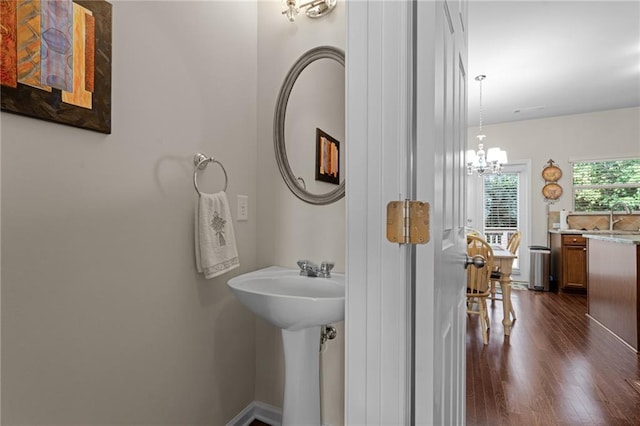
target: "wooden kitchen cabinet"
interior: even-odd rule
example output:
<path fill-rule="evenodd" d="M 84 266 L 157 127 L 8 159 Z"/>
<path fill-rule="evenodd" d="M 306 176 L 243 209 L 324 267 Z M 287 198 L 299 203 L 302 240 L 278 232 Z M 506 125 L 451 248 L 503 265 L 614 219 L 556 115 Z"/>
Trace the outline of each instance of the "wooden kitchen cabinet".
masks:
<path fill-rule="evenodd" d="M 551 233 L 551 272 L 555 286 L 558 290 L 562 291 L 583 293 L 587 293 L 588 283 L 587 246 L 586 240 L 582 235 L 576 234 L 567 234 Z"/>

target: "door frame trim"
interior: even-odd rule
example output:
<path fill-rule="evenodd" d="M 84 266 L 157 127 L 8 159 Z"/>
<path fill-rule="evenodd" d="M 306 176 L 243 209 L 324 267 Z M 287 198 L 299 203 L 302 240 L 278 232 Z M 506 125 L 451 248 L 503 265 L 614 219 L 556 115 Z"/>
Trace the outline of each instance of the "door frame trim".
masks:
<path fill-rule="evenodd" d="M 412 1 L 382 2 L 375 0 L 347 2 L 346 115 L 347 162 L 346 171 L 346 270 L 345 411 L 345 424 L 386 424 L 407 425 L 411 423 L 411 329 L 410 325 L 411 275 L 406 268 L 411 252 L 409 246 L 386 242 L 386 204 L 390 201 L 406 198 L 409 186 L 406 170 L 408 160 L 412 82 Z"/>
<path fill-rule="evenodd" d="M 519 275 L 515 275 L 519 281 L 528 281 L 529 277 L 529 271 L 528 246 L 532 244 L 531 232 L 532 226 L 532 216 L 531 212 L 532 198 L 531 184 L 532 178 L 532 161 L 529 159 L 511 161 L 506 165 L 504 171 L 505 173 L 514 172 L 519 173 L 520 177 L 520 203 L 519 207 L 521 223 L 519 228 L 522 233 L 522 240 L 520 246 L 520 261 L 525 267 L 520 269 Z M 475 175 L 467 176 L 468 186 L 469 190 L 467 194 L 467 203 L 470 207 L 467 212 L 468 220 L 471 220 L 471 227 L 482 231 L 484 226 L 483 209 L 483 195 L 484 191 L 482 179 Z"/>

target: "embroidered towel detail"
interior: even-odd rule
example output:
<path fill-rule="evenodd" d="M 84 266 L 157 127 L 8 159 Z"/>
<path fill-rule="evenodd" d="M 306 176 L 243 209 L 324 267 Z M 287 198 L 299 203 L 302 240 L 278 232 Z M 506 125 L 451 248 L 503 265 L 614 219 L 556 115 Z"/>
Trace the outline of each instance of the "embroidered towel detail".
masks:
<path fill-rule="evenodd" d="M 195 250 L 197 271 L 204 273 L 205 278 L 209 279 L 220 275 L 238 267 L 239 261 L 235 237 L 226 193 L 222 191 L 215 194 L 201 194 L 198 201 L 198 206 L 196 210 L 195 231 Z"/>

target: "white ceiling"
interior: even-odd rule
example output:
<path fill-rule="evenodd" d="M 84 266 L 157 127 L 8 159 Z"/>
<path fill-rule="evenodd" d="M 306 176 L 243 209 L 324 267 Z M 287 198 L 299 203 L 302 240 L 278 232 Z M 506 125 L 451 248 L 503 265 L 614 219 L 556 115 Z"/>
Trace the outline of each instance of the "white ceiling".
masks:
<path fill-rule="evenodd" d="M 483 123 L 487 124 L 640 106 L 640 0 L 614 1 L 492 1 L 470 0 L 468 16 L 469 52 L 469 126 L 478 126 L 479 84 L 473 78 L 481 73 L 487 76 L 483 83 Z"/>

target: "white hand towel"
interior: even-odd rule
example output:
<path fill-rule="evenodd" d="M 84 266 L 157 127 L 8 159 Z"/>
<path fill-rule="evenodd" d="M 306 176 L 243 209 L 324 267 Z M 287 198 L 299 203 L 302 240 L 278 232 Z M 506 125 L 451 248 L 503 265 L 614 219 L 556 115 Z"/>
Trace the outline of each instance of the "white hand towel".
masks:
<path fill-rule="evenodd" d="M 198 206 L 196 210 L 195 233 L 195 250 L 197 271 L 204 273 L 206 279 L 215 277 L 239 267 L 239 261 L 236 242 L 226 193 L 222 191 L 215 194 L 201 194 L 198 201 Z"/>

